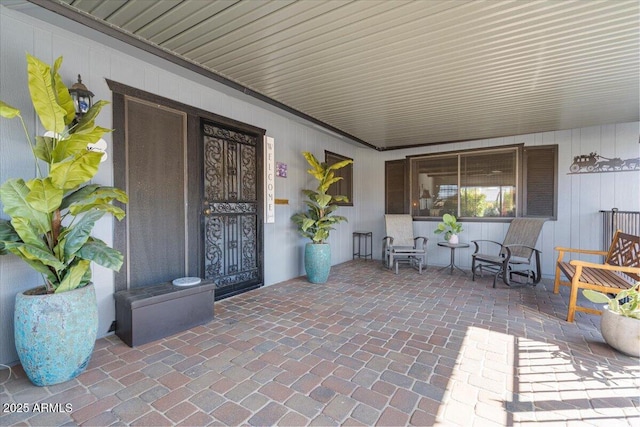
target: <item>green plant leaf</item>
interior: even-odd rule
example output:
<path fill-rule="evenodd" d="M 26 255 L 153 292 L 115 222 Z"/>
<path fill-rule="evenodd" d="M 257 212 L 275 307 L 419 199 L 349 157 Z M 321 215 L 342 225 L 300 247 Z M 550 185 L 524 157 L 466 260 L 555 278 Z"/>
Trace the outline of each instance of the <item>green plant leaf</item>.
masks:
<path fill-rule="evenodd" d="M 445 224 L 450 225 L 456 222 L 456 218 L 453 215 L 446 213 L 443 216 L 443 221 Z"/>
<path fill-rule="evenodd" d="M 583 294 L 586 298 L 595 303 L 609 303 L 611 299 L 606 295 L 596 291 L 589 289 L 583 289 Z"/>
<path fill-rule="evenodd" d="M 54 149 L 55 145 L 56 139 L 50 137 L 36 136 L 35 138 L 36 142 L 36 146 L 34 150 L 34 153 L 38 159 L 45 161 L 47 163 L 51 163 L 52 159 L 52 153 Z"/>
<path fill-rule="evenodd" d="M 88 144 L 97 142 L 105 132 L 109 131 L 109 129 L 98 127 L 96 126 L 90 131 L 79 133 L 71 133 L 68 138 L 64 139 L 58 141 L 52 154 L 52 158 L 54 162 L 60 162 L 68 158 L 82 153 L 88 149 Z"/>
<path fill-rule="evenodd" d="M 43 238 L 42 235 L 38 230 L 33 227 L 28 219 L 23 217 L 16 217 L 11 220 L 11 224 L 15 232 L 21 241 L 27 244 L 41 249 L 46 251 L 50 250 Z"/>
<path fill-rule="evenodd" d="M 318 188 L 321 192 L 326 193 L 331 185 L 343 179 L 342 177 L 334 177 L 332 178 L 328 178 L 320 184 Z"/>
<path fill-rule="evenodd" d="M 67 196 L 63 201 L 61 208 L 69 207 L 69 211 L 73 216 L 92 209 L 97 209 L 107 213 L 111 213 L 119 220 L 123 219 L 125 215 L 124 210 L 119 207 L 110 204 L 113 200 L 117 200 L 123 203 L 128 203 L 128 197 L 124 191 L 113 187 L 101 187 L 97 185 L 88 185 Z"/>
<path fill-rule="evenodd" d="M 20 111 L 16 108 L 9 105 L 2 101 L 0 101 L 0 116 L 6 118 L 10 119 L 20 115 Z"/>
<path fill-rule="evenodd" d="M 304 189 L 303 188 L 302 193 L 305 194 L 308 198 L 312 198 L 319 194 L 318 192 L 314 190 Z"/>
<path fill-rule="evenodd" d="M 73 215 L 77 215 L 90 210 L 94 209 L 104 213 L 109 213 L 113 215 L 116 219 L 120 221 L 126 216 L 126 212 L 121 208 L 117 206 L 113 205 L 109 203 L 92 203 L 94 204 L 82 205 L 71 205 L 69 212 Z"/>
<path fill-rule="evenodd" d="M 313 169 L 315 171 L 319 171 L 322 169 L 321 164 L 315 157 L 312 153 L 308 152 L 303 152 L 303 156 L 304 156 L 308 163 Z"/>
<path fill-rule="evenodd" d="M 84 259 L 92 261 L 104 267 L 117 271 L 120 269 L 123 263 L 123 255 L 118 251 L 110 247 L 100 240 L 98 239 L 92 238 L 78 251 L 78 256 Z"/>
<path fill-rule="evenodd" d="M 336 170 L 344 167 L 348 165 L 353 163 L 353 160 L 349 159 L 350 160 L 345 160 L 338 162 L 334 163 L 333 165 L 329 166 L 329 169 Z"/>
<path fill-rule="evenodd" d="M 335 202 L 341 202 L 348 203 L 349 201 L 348 197 L 343 195 L 334 195 L 333 198 Z"/>
<path fill-rule="evenodd" d="M 87 146 L 88 142 L 83 138 L 72 133 L 69 137 L 63 140 L 57 140 L 57 141 L 51 154 L 51 159 L 53 163 L 60 163 L 71 157 L 80 155 L 85 151 L 87 151 Z"/>
<path fill-rule="evenodd" d="M 19 217 L 23 217 L 29 220 L 33 226 L 37 228 L 39 232 L 44 233 L 50 231 L 50 224 L 48 215 L 33 208 L 27 200 L 29 189 L 22 179 L 8 179 L 0 188 L 0 199 L 4 206 L 4 212 L 13 218 Z"/>
<path fill-rule="evenodd" d="M 65 190 L 71 190 L 83 184 L 93 178 L 97 172 L 102 155 L 102 153 L 87 151 L 70 160 L 59 163 L 56 163 L 52 166 L 49 174 L 54 185 Z"/>
<path fill-rule="evenodd" d="M 329 238 L 329 230 L 327 229 L 319 229 L 315 234 L 313 240 L 316 243 L 323 243 L 324 241 L 325 240 Z"/>
<path fill-rule="evenodd" d="M 8 253 L 5 246 L 5 242 L 19 242 L 21 239 L 17 233 L 15 229 L 9 220 L 4 219 L 0 219 L 0 255 L 5 255 Z"/>
<path fill-rule="evenodd" d="M 37 211 L 49 214 L 58 209 L 62 201 L 63 194 L 63 190 L 55 187 L 52 183 L 50 178 L 48 177 L 44 179 L 38 178 L 30 180 L 26 184 L 30 190 L 26 197 L 27 203 Z"/>
<path fill-rule="evenodd" d="M 65 127 L 64 118 L 66 113 L 62 107 L 58 104 L 56 92 L 51 74 L 51 69 L 48 65 L 27 53 L 28 86 L 34 108 L 44 128 L 57 133 L 62 133 Z"/>
<path fill-rule="evenodd" d="M 27 248 L 25 244 L 20 242 L 21 243 L 7 243 L 6 248 L 8 251 L 19 257 L 32 268 L 36 271 L 44 275 L 49 283 L 57 283 L 57 277 L 47 264 L 47 259 L 41 258 L 36 252 L 35 254 Z M 50 256 L 57 261 L 57 258 Z"/>
<path fill-rule="evenodd" d="M 60 284 L 55 288 L 55 293 L 66 292 L 78 288 L 82 284 L 82 280 L 90 266 L 90 261 L 84 259 L 80 259 L 73 263 L 67 270 L 65 275 L 60 282 Z"/>
<path fill-rule="evenodd" d="M 47 265 L 57 271 L 64 269 L 65 264 L 52 254 L 50 250 L 43 250 L 42 248 L 26 244 L 22 242 L 6 242 L 6 248 L 26 261 L 33 261 L 32 268 L 35 263 L 40 266 L 36 269 L 41 272 L 48 270 Z"/>
<path fill-rule="evenodd" d="M 326 208 L 324 207 L 328 206 L 332 199 L 332 196 L 327 194 L 318 194 L 316 198 L 316 200 L 318 204 L 321 208 Z"/>
<path fill-rule="evenodd" d="M 64 121 L 65 125 L 69 125 L 75 117 L 75 108 L 73 100 L 67 88 L 64 84 L 58 72 L 61 66 L 63 58 L 59 56 L 54 63 L 52 74 L 58 103 L 65 112 Z"/>
<path fill-rule="evenodd" d="M 97 184 L 89 184 L 70 193 L 64 197 L 60 207 L 60 209 L 64 209 L 68 208 L 71 204 L 79 202 L 83 202 L 90 197 L 92 197 L 92 193 L 93 193 L 101 186 Z"/>
<path fill-rule="evenodd" d="M 330 217 L 330 214 L 334 212 L 334 211 L 338 209 L 338 205 L 332 204 L 334 205 L 328 205 L 325 209 L 325 217 Z"/>
<path fill-rule="evenodd" d="M 100 100 L 92 105 L 88 112 L 84 114 L 78 124 L 74 127 L 73 132 L 77 132 L 79 133 L 91 129 L 95 126 L 94 122 L 99 113 L 103 107 L 109 104 L 109 102 L 104 100 Z"/>
<path fill-rule="evenodd" d="M 304 218 L 301 223 L 301 229 L 305 231 L 311 227 L 314 226 L 316 221 L 312 219 L 308 218 Z"/>
<path fill-rule="evenodd" d="M 78 222 L 68 229 L 68 233 L 64 237 L 64 260 L 67 262 L 71 261 L 76 254 L 89 239 L 91 232 L 95 225 L 95 222 L 103 216 L 105 212 L 96 210 L 86 212 Z"/>

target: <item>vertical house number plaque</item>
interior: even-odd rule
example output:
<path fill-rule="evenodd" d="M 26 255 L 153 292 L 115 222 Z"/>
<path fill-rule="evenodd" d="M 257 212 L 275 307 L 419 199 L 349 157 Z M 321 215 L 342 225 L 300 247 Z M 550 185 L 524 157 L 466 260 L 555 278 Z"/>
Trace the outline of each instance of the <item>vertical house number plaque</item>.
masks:
<path fill-rule="evenodd" d="M 265 202 L 264 211 L 264 223 L 275 223 L 275 172 L 274 149 L 274 138 L 265 136 L 264 145 L 264 169 L 265 173 L 264 186 L 265 195 L 264 204 Z"/>

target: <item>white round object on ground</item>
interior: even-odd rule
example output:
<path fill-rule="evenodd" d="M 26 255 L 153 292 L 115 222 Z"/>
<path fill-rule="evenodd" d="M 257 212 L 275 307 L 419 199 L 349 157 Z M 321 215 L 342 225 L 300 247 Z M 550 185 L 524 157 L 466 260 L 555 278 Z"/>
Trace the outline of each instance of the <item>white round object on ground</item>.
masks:
<path fill-rule="evenodd" d="M 179 278 L 172 281 L 172 284 L 176 286 L 191 286 L 199 284 L 201 282 L 201 278 L 197 277 L 181 277 L 183 278 Z"/>

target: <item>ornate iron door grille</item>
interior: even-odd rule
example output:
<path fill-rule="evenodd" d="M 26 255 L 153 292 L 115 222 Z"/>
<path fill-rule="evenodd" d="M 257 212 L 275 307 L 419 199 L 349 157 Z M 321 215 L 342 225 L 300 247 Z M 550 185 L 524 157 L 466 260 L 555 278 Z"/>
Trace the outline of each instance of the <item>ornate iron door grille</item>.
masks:
<path fill-rule="evenodd" d="M 204 263 L 205 278 L 213 280 L 220 292 L 216 290 L 216 297 L 229 296 L 259 286 L 262 279 L 258 253 L 258 233 L 257 154 L 256 137 L 243 133 L 221 128 L 211 124 L 203 123 L 204 163 L 204 248 L 205 252 Z"/>

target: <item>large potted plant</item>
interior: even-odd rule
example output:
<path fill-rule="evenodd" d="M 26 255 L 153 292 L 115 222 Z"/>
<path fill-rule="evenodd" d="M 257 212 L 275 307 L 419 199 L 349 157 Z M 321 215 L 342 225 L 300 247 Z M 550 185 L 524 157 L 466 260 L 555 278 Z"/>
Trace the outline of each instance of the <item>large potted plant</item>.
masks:
<path fill-rule="evenodd" d="M 601 332 L 608 345 L 625 354 L 636 357 L 640 357 L 640 282 L 638 282 L 631 288 L 620 292 L 612 298 L 607 295 L 600 292 L 588 289 L 583 290 L 583 293 L 586 298 L 595 303 L 604 303 L 601 321 Z"/>
<path fill-rule="evenodd" d="M 307 172 L 317 180 L 317 186 L 315 190 L 305 189 L 301 191 L 309 198 L 305 202 L 308 207 L 307 211 L 294 214 L 291 219 L 296 224 L 301 235 L 311 240 L 305 247 L 304 262 L 308 280 L 313 283 L 325 283 L 329 276 L 331 264 L 331 254 L 329 244 L 325 242 L 328 238 L 334 224 L 348 220 L 345 216 L 333 214 L 338 207 L 337 202 L 348 202 L 348 197 L 340 195 L 331 195 L 327 193 L 331 185 L 343 178 L 335 176 L 335 171 L 353 162 L 349 159 L 329 165 L 318 161 L 312 153 L 304 151 L 303 155 L 311 167 Z"/>
<path fill-rule="evenodd" d="M 58 72 L 63 58 L 58 58 L 52 67 L 27 53 L 28 86 L 33 107 L 46 133 L 32 139 L 19 110 L 0 100 L 0 115 L 5 118 L 19 118 L 34 157 L 37 176 L 25 182 L 22 178 L 10 178 L 0 186 L 0 198 L 4 212 L 11 219 L 0 219 L 0 255 L 14 254 L 43 276 L 43 286 L 17 294 L 14 317 L 14 333 L 17 352 L 25 372 L 34 384 L 41 386 L 63 382 L 80 374 L 88 364 L 96 340 L 98 320 L 97 303 L 90 269 L 91 261 L 115 271 L 121 267 L 124 259 L 119 252 L 91 235 L 95 222 L 108 213 L 121 220 L 125 214 L 123 209 L 111 203 L 116 200 L 126 204 L 128 196 L 120 189 L 89 183 L 97 172 L 104 152 L 92 150 L 107 129 L 95 125 L 94 120 L 106 102 L 96 102 L 80 120 L 76 120 L 74 103 Z"/>

